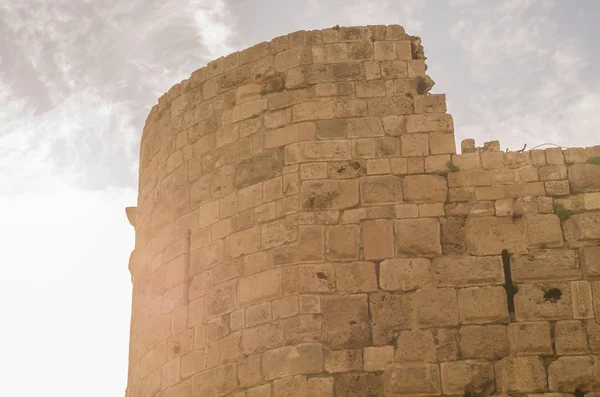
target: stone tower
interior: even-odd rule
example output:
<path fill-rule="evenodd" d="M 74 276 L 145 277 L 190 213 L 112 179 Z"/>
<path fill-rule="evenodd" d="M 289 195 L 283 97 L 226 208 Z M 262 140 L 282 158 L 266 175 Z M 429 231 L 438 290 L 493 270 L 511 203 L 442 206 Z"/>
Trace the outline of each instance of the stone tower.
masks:
<path fill-rule="evenodd" d="M 452 117 L 446 113 L 445 96 L 428 94 L 433 82 L 426 74 L 425 56 L 419 38 L 407 35 L 401 26 L 365 26 L 295 32 L 212 61 L 162 96 L 148 117 L 142 137 L 138 205 L 127 210 L 137 234 L 129 265 L 134 285 L 127 397 L 367 397 L 416 395 L 443 396 L 522 395 L 556 392 L 591 396 L 600 389 L 600 147 L 503 152 L 495 141 L 478 148 L 471 139 L 463 142 L 461 154 L 456 154 Z"/>

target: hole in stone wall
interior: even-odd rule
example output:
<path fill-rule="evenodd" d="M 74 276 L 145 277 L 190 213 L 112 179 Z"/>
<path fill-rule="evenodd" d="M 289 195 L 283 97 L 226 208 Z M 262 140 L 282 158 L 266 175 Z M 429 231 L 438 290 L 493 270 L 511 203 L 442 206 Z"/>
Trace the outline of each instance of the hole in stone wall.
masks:
<path fill-rule="evenodd" d="M 513 284 L 512 279 L 510 264 L 510 254 L 505 248 L 502 252 L 502 258 L 504 270 L 505 280 L 504 288 L 505 288 L 507 296 L 507 304 L 510 317 L 512 322 L 513 320 L 514 322 L 515 310 L 514 295 L 518 292 L 518 288 Z"/>
<path fill-rule="evenodd" d="M 317 272 L 317 277 L 320 279 L 327 279 L 327 275 L 323 272 Z"/>
<path fill-rule="evenodd" d="M 577 397 L 584 397 L 585 395 L 585 393 L 581 390 L 578 388 L 574 391 L 574 396 Z"/>
<path fill-rule="evenodd" d="M 552 303 L 556 303 L 562 296 L 562 291 L 558 288 L 551 288 L 544 292 L 544 300 Z"/>

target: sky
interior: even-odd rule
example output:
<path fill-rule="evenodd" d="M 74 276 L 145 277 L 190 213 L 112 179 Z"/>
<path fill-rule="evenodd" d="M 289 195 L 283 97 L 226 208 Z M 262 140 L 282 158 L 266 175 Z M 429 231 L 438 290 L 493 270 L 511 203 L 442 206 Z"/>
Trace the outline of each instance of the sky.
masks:
<path fill-rule="evenodd" d="M 156 0 L 0 0 L 0 307 L 3 321 L 0 327 L 2 394 L 13 397 L 122 397 L 126 387 L 131 288 L 127 262 L 134 245 L 134 231 L 126 219 L 124 207 L 136 205 L 140 137 L 147 113 L 165 91 L 211 60 L 294 31 L 369 24 L 399 24 L 423 39 L 430 77 L 437 82 L 431 93 L 444 93 L 455 124 L 457 147 L 464 138 L 475 138 L 479 147 L 485 141 L 500 140 L 501 148 L 513 150 L 548 143 L 572 147 L 600 145 L 600 24 L 600 3 L 596 0 L 377 0 L 173 0 L 168 2 Z"/>

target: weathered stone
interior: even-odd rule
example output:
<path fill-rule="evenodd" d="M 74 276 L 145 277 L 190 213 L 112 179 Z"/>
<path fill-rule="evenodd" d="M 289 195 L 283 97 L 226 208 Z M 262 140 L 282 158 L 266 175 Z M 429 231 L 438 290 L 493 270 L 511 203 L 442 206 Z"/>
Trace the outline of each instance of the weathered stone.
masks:
<path fill-rule="evenodd" d="M 248 159 L 244 160 L 236 165 L 235 170 L 234 184 L 237 189 L 244 188 L 277 176 L 281 171 L 283 167 L 284 155 L 283 150 L 277 148 L 262 153 Z"/>
<path fill-rule="evenodd" d="M 432 328 L 422 330 L 404 331 L 399 332 L 396 342 L 397 349 L 394 359 L 398 362 L 429 362 L 452 361 L 458 359 L 458 336 L 455 329 L 445 328 Z"/>
<path fill-rule="evenodd" d="M 590 164 L 575 164 L 568 167 L 568 177 L 572 193 L 579 193 L 598 192 L 600 189 L 600 165 Z"/>
<path fill-rule="evenodd" d="M 478 359 L 495 360 L 509 355 L 509 341 L 507 329 L 506 325 L 486 325 L 484 326 L 476 325 L 461 327 L 459 334 L 461 351 L 464 357 L 470 359 Z"/>
<path fill-rule="evenodd" d="M 393 294 L 380 292 L 369 295 L 369 311 L 372 316 L 373 345 L 377 346 L 388 345 L 392 343 L 398 331 L 411 328 L 411 306 L 410 297 L 407 295 Z"/>
<path fill-rule="evenodd" d="M 413 255 L 427 257 L 433 257 L 441 254 L 440 231 L 440 225 L 438 220 L 434 218 L 423 218 L 419 219 L 405 219 L 397 220 L 395 224 L 397 249 L 399 254 Z"/>
<path fill-rule="evenodd" d="M 317 373 L 323 371 L 323 349 L 321 343 L 308 343 L 295 346 L 287 346 L 267 351 L 263 353 L 263 373 L 266 380 L 270 380 L 295 375 Z"/>
<path fill-rule="evenodd" d="M 370 334 L 368 324 L 369 312 L 368 308 L 367 295 L 350 295 L 348 296 L 324 296 L 322 299 L 322 311 L 324 320 L 323 325 L 323 341 L 327 343 L 330 348 L 337 349 L 359 349 L 369 345 Z"/>
<path fill-rule="evenodd" d="M 436 285 L 440 287 L 446 287 L 450 286 L 454 287 L 487 285 L 500 285 L 504 283 L 504 277 L 503 264 L 501 256 L 488 256 L 484 257 L 462 256 L 443 256 L 432 260 L 432 269 Z"/>
<path fill-rule="evenodd" d="M 431 286 L 432 282 L 432 277 L 430 269 L 430 260 L 423 258 L 414 258 L 412 259 L 389 259 L 385 260 L 380 264 L 379 277 L 379 285 L 382 290 L 393 291 L 411 291 Z"/>
<path fill-rule="evenodd" d="M 494 381 L 494 369 L 491 363 L 483 361 L 466 360 L 464 361 L 459 361 L 443 363 L 440 365 L 441 369 L 442 390 L 445 395 L 460 395 L 465 394 L 465 390 L 469 390 L 468 387 L 475 393 L 481 393 L 491 381 L 492 385 Z"/>
<path fill-rule="evenodd" d="M 508 333 L 510 345 L 510 350 L 513 355 L 531 355 L 535 356 L 542 355 L 551 355 L 553 352 L 551 332 L 551 325 L 547 322 L 525 322 L 523 323 L 512 323 L 508 325 Z"/>
<path fill-rule="evenodd" d="M 388 370 L 384 373 L 385 379 L 386 393 L 411 394 L 421 394 L 438 395 L 441 393 L 440 372 L 438 365 L 432 364 L 396 364 L 388 367 Z"/>
<path fill-rule="evenodd" d="M 406 202 L 427 203 L 446 203 L 448 192 L 447 182 L 445 178 L 441 176 L 431 175 L 409 175 L 404 178 L 404 198 Z"/>
<path fill-rule="evenodd" d="M 503 393 L 536 393 L 547 391 L 546 380 L 546 371 L 542 359 L 538 357 L 512 357 L 503 359 L 495 365 L 496 375 L 497 391 Z"/>
<path fill-rule="evenodd" d="M 578 255 L 577 251 L 569 250 L 540 250 L 538 251 L 533 251 L 527 254 L 516 254 L 511 257 L 511 268 L 513 280 L 517 282 L 532 281 L 540 281 L 573 280 L 581 278 L 581 270 L 579 264 Z"/>

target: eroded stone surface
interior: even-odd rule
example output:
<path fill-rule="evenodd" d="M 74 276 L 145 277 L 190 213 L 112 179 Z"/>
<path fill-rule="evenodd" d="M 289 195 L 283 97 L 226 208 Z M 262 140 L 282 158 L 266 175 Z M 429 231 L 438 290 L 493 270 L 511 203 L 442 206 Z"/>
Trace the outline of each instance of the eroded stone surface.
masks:
<path fill-rule="evenodd" d="M 499 140 L 476 147 L 474 139 L 462 141 L 462 154 L 456 154 L 453 118 L 447 112 L 444 95 L 427 93 L 434 84 L 427 72 L 422 41 L 394 25 L 345 27 L 295 32 L 212 61 L 160 98 L 147 119 L 141 144 L 138 206 L 127 209 L 130 222 L 135 226 L 136 245 L 128 264 L 134 281 L 127 397 L 290 397 L 475 396 L 479 394 L 564 397 L 579 389 L 590 397 L 600 393 L 600 186 L 600 147 L 503 152 Z"/>

